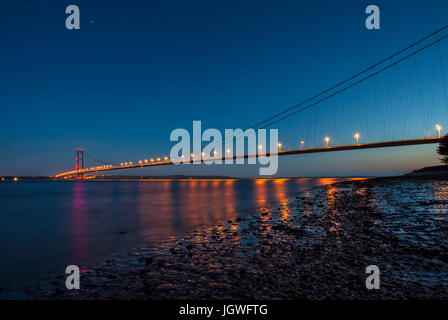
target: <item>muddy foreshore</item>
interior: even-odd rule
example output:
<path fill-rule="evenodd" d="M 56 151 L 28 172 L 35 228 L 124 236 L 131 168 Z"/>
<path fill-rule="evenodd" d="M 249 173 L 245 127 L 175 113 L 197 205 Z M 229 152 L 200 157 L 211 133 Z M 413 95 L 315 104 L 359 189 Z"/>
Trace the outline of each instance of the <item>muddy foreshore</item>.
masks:
<path fill-rule="evenodd" d="M 80 290 L 68 291 L 65 287 L 65 274 L 44 280 L 34 287 L 22 290 L 28 299 L 408 299 L 448 299 L 448 179 L 387 178 L 347 182 L 317 188 L 293 197 L 273 207 L 256 210 L 250 218 L 233 220 L 225 224 L 176 239 L 170 239 L 157 246 L 138 249 L 95 265 L 82 266 Z M 370 265 L 377 265 L 380 270 L 380 290 L 366 290 L 366 267 Z"/>

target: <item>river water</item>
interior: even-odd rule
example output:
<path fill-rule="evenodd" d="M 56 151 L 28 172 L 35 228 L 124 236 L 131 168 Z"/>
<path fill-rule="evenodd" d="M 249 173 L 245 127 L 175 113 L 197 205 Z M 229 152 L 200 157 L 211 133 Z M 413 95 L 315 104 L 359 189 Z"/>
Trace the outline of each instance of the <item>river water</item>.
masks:
<path fill-rule="evenodd" d="M 38 280 L 44 276 L 63 273 L 67 265 L 77 265 L 106 258 L 140 246 L 150 245 L 194 231 L 246 216 L 255 208 L 264 207 L 286 200 L 291 195 L 323 185 L 351 179 L 347 178 L 319 178 L 311 179 L 233 180 L 157 180 L 135 181 L 99 181 L 69 182 L 65 181 L 17 182 L 0 182 L 0 290 L 9 291 Z"/>

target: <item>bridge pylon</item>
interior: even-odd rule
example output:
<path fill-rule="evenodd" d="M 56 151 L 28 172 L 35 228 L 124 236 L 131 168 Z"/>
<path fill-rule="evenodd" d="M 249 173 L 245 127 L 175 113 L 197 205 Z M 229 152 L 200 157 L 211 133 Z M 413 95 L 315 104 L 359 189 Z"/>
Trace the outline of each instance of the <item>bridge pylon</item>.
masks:
<path fill-rule="evenodd" d="M 84 173 L 79 171 L 84 170 L 84 149 L 77 148 L 76 167 L 77 175 L 77 179 L 84 179 Z"/>

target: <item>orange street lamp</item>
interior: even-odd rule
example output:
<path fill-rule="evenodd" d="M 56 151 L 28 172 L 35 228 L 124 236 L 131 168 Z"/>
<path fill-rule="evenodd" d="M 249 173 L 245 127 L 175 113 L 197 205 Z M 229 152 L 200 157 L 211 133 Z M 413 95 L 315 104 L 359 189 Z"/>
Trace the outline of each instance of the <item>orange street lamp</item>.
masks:
<path fill-rule="evenodd" d="M 300 143 L 300 148 L 303 149 L 303 146 L 305 142 L 302 140 Z"/>
<path fill-rule="evenodd" d="M 329 145 L 330 138 L 329 137 L 325 137 L 325 139 L 324 139 L 326 143 L 327 148 Z"/>
<path fill-rule="evenodd" d="M 435 126 L 438 133 L 438 138 L 440 138 L 440 133 L 442 128 L 443 127 L 437 124 L 435 125 L 437 126 Z"/>
<path fill-rule="evenodd" d="M 282 143 L 278 143 L 278 149 L 280 152 L 282 145 Z"/>
<path fill-rule="evenodd" d="M 165 156 L 164 159 L 166 161 L 169 159 L 167 158 L 169 157 Z"/>
<path fill-rule="evenodd" d="M 354 136 L 354 137 L 356 140 L 356 144 L 359 144 L 359 137 L 360 137 L 359 133 L 356 133 Z"/>

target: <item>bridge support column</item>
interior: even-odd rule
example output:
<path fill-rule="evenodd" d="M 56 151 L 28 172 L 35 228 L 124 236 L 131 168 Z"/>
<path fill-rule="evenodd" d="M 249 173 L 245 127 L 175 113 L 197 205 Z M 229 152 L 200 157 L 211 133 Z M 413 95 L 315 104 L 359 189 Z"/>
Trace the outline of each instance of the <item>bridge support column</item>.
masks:
<path fill-rule="evenodd" d="M 84 173 L 79 171 L 84 170 L 84 149 L 77 148 L 77 156 L 76 161 L 77 159 L 76 167 L 77 175 L 77 179 L 84 179 Z"/>

